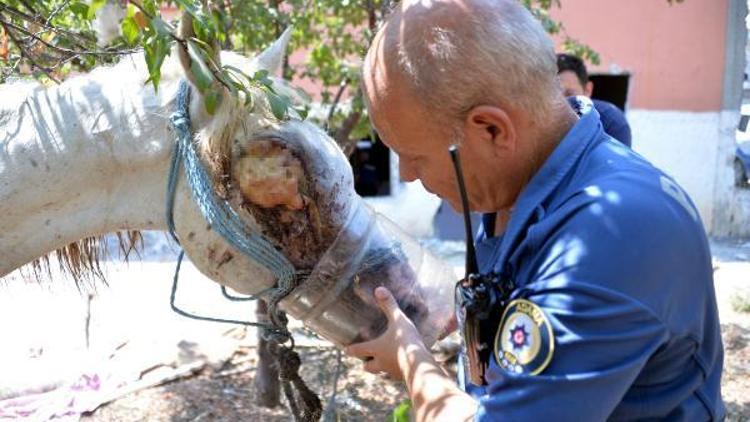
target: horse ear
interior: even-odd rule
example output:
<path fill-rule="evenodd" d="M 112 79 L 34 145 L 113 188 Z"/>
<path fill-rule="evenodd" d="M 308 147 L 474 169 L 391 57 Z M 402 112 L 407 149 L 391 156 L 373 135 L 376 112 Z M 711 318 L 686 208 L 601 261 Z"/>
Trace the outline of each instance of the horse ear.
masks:
<path fill-rule="evenodd" d="M 178 35 L 185 43 L 179 43 L 177 50 L 178 55 L 184 74 L 193 86 L 197 88 L 202 92 L 206 87 L 206 83 L 201 81 L 194 71 L 202 72 L 204 76 L 202 80 L 206 81 L 205 74 L 210 73 L 210 65 L 206 60 L 201 58 L 196 44 L 190 39 L 196 36 L 193 27 L 193 19 L 187 12 L 183 12 L 180 19 L 180 24 L 178 30 Z M 220 54 L 220 47 L 217 40 L 212 40 L 210 47 L 211 50 L 209 60 L 219 68 L 221 67 Z M 220 85 L 214 78 L 213 85 Z M 197 64 L 194 59 L 197 56 L 200 60 Z M 194 64 L 196 64 L 196 69 L 192 69 Z"/>
<path fill-rule="evenodd" d="M 292 32 L 292 27 L 290 26 L 282 33 L 278 39 L 257 56 L 253 60 L 253 67 L 258 70 L 262 69 L 266 70 L 273 75 L 281 76 L 284 60 Z"/>

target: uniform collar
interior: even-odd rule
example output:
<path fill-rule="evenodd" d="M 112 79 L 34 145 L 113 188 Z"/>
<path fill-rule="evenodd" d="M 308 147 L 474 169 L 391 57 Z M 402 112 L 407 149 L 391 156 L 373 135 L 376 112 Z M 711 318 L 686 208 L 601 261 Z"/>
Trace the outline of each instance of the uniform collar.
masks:
<path fill-rule="evenodd" d="M 496 244 L 490 261 L 492 266 L 491 270 L 497 273 L 502 273 L 509 255 L 513 250 L 519 238 L 526 230 L 529 221 L 536 213 L 540 219 L 544 215 L 545 211 L 542 205 L 550 196 L 558 190 L 565 176 L 570 173 L 581 156 L 589 146 L 601 139 L 603 133 L 598 112 L 594 109 L 590 109 L 587 113 L 582 115 L 578 121 L 571 129 L 522 191 L 514 207 L 514 212 L 502 237 Z M 483 239 L 490 237 L 493 233 L 484 233 Z"/>

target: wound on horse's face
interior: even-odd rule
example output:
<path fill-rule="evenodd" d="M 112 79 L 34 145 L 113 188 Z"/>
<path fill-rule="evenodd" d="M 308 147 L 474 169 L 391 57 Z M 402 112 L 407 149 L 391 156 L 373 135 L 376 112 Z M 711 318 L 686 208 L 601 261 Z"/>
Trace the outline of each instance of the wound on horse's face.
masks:
<path fill-rule="evenodd" d="M 244 199 L 248 202 L 263 208 L 271 208 L 281 206 L 291 210 L 301 210 L 304 206 L 304 201 L 300 191 L 300 184 L 304 177 L 304 172 L 301 162 L 286 148 L 276 141 L 265 140 L 251 142 L 244 150 L 240 158 L 232 167 L 232 173 L 234 178 L 238 183 Z"/>

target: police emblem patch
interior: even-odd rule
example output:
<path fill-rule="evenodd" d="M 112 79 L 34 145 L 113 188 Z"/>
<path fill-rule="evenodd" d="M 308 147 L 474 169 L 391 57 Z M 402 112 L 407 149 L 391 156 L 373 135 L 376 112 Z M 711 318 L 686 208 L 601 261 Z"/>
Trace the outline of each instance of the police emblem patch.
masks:
<path fill-rule="evenodd" d="M 502 368 L 512 373 L 536 375 L 542 372 L 548 365 L 552 357 L 554 349 L 554 336 L 548 320 L 541 308 L 532 302 L 524 299 L 517 299 L 510 302 L 504 312 L 495 337 L 494 352 L 497 363 Z"/>

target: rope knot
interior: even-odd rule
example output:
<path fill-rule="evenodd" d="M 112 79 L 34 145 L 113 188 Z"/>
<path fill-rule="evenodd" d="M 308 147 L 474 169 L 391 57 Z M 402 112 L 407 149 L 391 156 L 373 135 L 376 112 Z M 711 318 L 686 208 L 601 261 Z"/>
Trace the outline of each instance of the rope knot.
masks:
<path fill-rule="evenodd" d="M 280 347 L 278 351 L 278 355 L 279 377 L 283 384 L 285 393 L 291 409 L 296 421 L 318 421 L 322 415 L 322 404 L 316 394 L 309 389 L 299 374 L 301 362 L 299 355 L 290 347 Z M 299 399 L 299 403 L 294 394 L 295 389 Z"/>
<path fill-rule="evenodd" d="M 175 112 L 170 116 L 170 120 L 173 127 L 187 127 L 189 124 L 189 120 L 188 116 L 184 113 L 180 112 Z"/>
<path fill-rule="evenodd" d="M 282 381 L 293 381 L 299 378 L 299 369 L 301 365 L 301 360 L 298 354 L 288 347 L 281 347 L 279 350 L 278 360 L 279 364 L 279 376 Z"/>
<path fill-rule="evenodd" d="M 294 342 L 290 332 L 284 327 L 279 328 L 267 327 L 267 326 L 262 328 L 261 334 L 264 340 L 280 345 L 289 342 Z"/>

